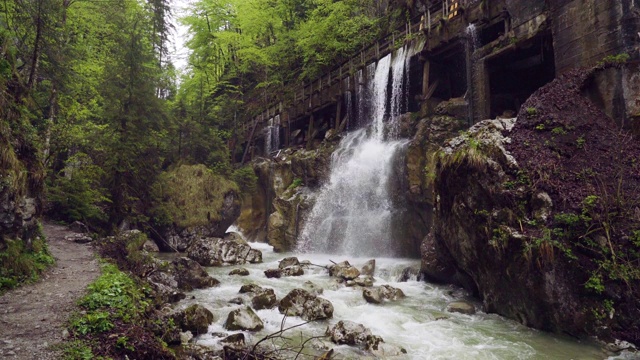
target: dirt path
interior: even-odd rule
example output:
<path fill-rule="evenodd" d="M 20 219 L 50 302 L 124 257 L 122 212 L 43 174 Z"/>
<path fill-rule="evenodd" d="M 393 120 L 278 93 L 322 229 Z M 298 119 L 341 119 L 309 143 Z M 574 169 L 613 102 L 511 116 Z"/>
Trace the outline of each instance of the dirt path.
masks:
<path fill-rule="evenodd" d="M 42 276 L 39 282 L 10 291 L 0 298 L 0 358 L 17 359 L 59 359 L 60 355 L 50 347 L 63 339 L 64 324 L 75 307 L 76 300 L 82 296 L 87 285 L 99 276 L 99 265 L 89 245 L 66 241 L 64 237 L 73 233 L 67 227 L 44 223 L 44 232 L 47 237 L 50 250 L 56 260 L 55 266 Z"/>

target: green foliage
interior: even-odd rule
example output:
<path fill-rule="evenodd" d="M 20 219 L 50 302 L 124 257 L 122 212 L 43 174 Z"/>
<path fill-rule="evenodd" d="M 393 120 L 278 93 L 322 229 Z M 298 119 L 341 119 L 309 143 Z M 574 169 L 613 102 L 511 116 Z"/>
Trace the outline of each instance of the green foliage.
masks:
<path fill-rule="evenodd" d="M 300 178 L 295 178 L 289 186 L 287 190 L 292 190 L 297 188 L 303 184 L 303 180 Z"/>
<path fill-rule="evenodd" d="M 238 186 L 240 190 L 243 194 L 250 194 L 254 193 L 257 187 L 257 183 L 258 179 L 256 174 L 251 166 L 245 166 L 235 170 L 232 175 L 232 179 Z"/>
<path fill-rule="evenodd" d="M 526 110 L 528 116 L 533 116 L 537 115 L 537 109 L 534 107 L 527 107 Z"/>
<path fill-rule="evenodd" d="M 153 212 L 155 214 L 154 221 L 159 224 L 165 224 L 174 223 L 182 227 L 201 226 L 220 219 L 220 214 L 225 196 L 232 192 L 238 193 L 238 185 L 216 174 L 210 169 L 203 165 L 180 165 L 160 175 L 157 182 L 153 186 L 155 205 Z"/>
<path fill-rule="evenodd" d="M 557 135 L 566 135 L 567 133 L 567 131 L 562 127 L 556 127 L 551 130 L 552 134 Z"/>
<path fill-rule="evenodd" d="M 544 131 L 546 128 L 545 124 L 539 124 L 534 128 L 539 131 Z"/>
<path fill-rule="evenodd" d="M 576 139 L 576 145 L 579 149 L 583 149 L 586 143 L 584 136 L 581 136 Z"/>
<path fill-rule="evenodd" d="M 104 263 L 101 276 L 87 288 L 88 294 L 77 303 L 86 312 L 81 315 L 77 315 L 71 319 L 71 327 L 77 334 L 84 335 L 92 333 L 101 333 L 111 330 L 114 326 L 114 321 L 119 320 L 126 322 L 131 322 L 139 318 L 140 314 L 144 312 L 148 304 L 144 299 L 144 294 L 142 290 L 131 277 L 120 271 L 115 265 Z"/>
<path fill-rule="evenodd" d="M 6 240 L 6 249 L 0 251 L 0 293 L 15 287 L 24 282 L 32 282 L 37 280 L 42 272 L 54 263 L 54 259 L 49 252 L 45 240 L 41 237 L 36 237 L 28 246 L 23 240 Z"/>
<path fill-rule="evenodd" d="M 77 221 L 94 222 L 101 222 L 106 220 L 106 215 L 101 206 L 110 203 L 105 189 L 101 187 L 100 181 L 104 175 L 104 171 L 99 167 L 92 164 L 92 160 L 85 154 L 79 153 L 67 159 L 67 164 L 65 168 L 47 189 L 48 199 L 52 207 L 51 212 L 54 219 L 70 222 Z"/>
<path fill-rule="evenodd" d="M 597 65 L 599 66 L 608 65 L 606 64 L 614 65 L 618 65 L 626 63 L 630 59 L 630 55 L 626 53 L 619 53 L 621 54 L 609 55 L 604 57 Z"/>
<path fill-rule="evenodd" d="M 87 342 L 80 340 L 74 340 L 62 344 L 60 347 L 63 353 L 63 360 L 90 360 L 97 359 L 95 355 L 93 354 L 91 346 L 87 344 Z"/>

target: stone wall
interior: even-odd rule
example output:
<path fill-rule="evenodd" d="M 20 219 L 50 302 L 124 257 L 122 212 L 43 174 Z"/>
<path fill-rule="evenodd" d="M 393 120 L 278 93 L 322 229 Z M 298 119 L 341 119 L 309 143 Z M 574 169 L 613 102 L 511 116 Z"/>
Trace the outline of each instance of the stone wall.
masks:
<path fill-rule="evenodd" d="M 640 58 L 638 44 L 640 40 L 640 2 L 636 0 L 555 0 L 550 2 L 555 54 L 556 70 L 558 75 L 576 67 L 586 67 L 594 65 L 608 55 L 626 52 L 636 59 Z"/>

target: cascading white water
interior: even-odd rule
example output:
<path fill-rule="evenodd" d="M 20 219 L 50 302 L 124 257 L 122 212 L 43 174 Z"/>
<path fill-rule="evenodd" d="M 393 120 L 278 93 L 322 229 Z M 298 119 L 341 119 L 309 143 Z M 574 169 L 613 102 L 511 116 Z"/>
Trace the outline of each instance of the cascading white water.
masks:
<path fill-rule="evenodd" d="M 265 155 L 269 155 L 271 152 L 276 150 L 280 148 L 280 114 L 268 120 L 267 126 L 264 131 L 265 145 Z"/>
<path fill-rule="evenodd" d="M 371 117 L 369 127 L 354 131 L 345 136 L 332 156 L 330 180 L 320 191 L 315 204 L 303 229 L 299 243 L 299 250 L 306 252 L 336 253 L 354 255 L 383 255 L 392 256 L 397 252 L 390 237 L 392 215 L 394 210 L 390 195 L 390 180 L 395 171 L 393 166 L 398 150 L 405 145 L 406 141 L 385 140 L 385 121 L 388 116 L 387 106 L 388 88 L 391 66 L 391 54 L 379 61 L 374 72 L 370 65 L 367 70 L 372 81 L 368 82 L 368 89 L 360 89 L 360 93 L 371 97 L 358 96 L 359 109 L 369 106 Z M 402 87 L 393 90 L 392 97 L 402 98 Z M 404 76 L 404 72 L 392 75 L 398 77 L 401 83 Z"/>
<path fill-rule="evenodd" d="M 406 58 L 408 53 L 406 50 L 406 46 L 398 50 L 394 55 L 392 63 L 392 94 L 390 104 L 390 117 L 391 121 L 390 134 L 390 138 L 397 138 L 399 131 L 399 125 L 396 119 L 402 112 L 402 108 L 404 105 L 406 96 L 403 89 L 405 78 Z"/>

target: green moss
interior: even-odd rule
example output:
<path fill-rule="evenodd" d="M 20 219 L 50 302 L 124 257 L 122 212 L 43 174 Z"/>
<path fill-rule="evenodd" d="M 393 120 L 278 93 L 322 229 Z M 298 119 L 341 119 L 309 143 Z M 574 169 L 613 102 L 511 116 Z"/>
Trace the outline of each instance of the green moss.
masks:
<path fill-rule="evenodd" d="M 0 294 L 25 282 L 32 282 L 37 280 L 42 272 L 55 262 L 48 249 L 46 243 L 42 237 L 36 237 L 28 247 L 22 240 L 5 240 L 6 249 L 0 252 Z"/>
<path fill-rule="evenodd" d="M 204 165 L 181 165 L 160 175 L 152 190 L 156 205 L 153 212 L 156 223 L 163 224 L 169 224 L 174 223 L 181 227 L 205 226 L 211 222 L 220 220 L 220 214 L 225 195 L 231 192 L 239 193 L 239 188 L 235 183 L 215 173 Z"/>

